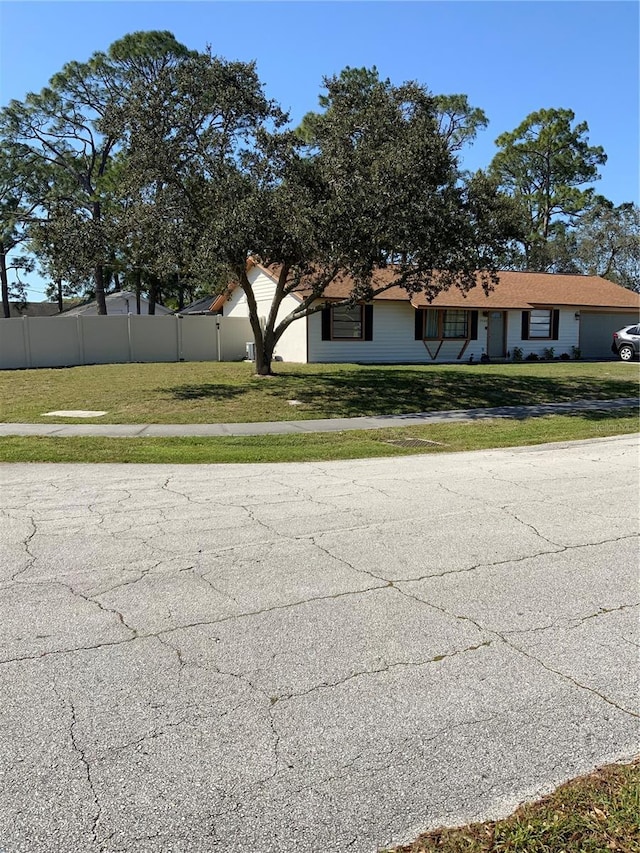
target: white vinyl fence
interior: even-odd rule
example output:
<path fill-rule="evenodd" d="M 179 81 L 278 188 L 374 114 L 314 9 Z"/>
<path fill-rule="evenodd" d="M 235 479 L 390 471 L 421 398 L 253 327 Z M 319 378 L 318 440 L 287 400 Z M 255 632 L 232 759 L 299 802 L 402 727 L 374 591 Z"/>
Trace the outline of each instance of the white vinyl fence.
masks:
<path fill-rule="evenodd" d="M 117 316 L 31 317 L 0 319 L 0 369 L 42 367 L 58 367 L 91 364 L 137 362 L 218 361 L 239 361 L 246 357 L 246 343 L 254 339 L 248 318 L 235 317 L 179 316 L 174 315 L 152 316 L 130 314 Z"/>

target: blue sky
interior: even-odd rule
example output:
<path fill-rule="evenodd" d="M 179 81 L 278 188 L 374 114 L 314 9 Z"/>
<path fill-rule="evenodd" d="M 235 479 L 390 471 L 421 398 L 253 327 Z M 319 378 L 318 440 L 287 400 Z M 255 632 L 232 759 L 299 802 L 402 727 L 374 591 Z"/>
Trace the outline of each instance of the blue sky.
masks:
<path fill-rule="evenodd" d="M 337 73 L 346 66 L 375 66 L 395 83 L 416 79 L 438 94 L 463 93 L 487 114 L 491 124 L 463 154 L 463 165 L 470 170 L 487 166 L 495 153 L 494 140 L 500 133 L 514 129 L 532 110 L 556 107 L 573 109 L 577 120 L 589 122 L 589 142 L 603 146 L 609 158 L 596 189 L 615 203 L 639 200 L 639 3 L 633 2 L 575 0 L 571 2 L 468 1 L 404 2 L 397 0 L 374 2 L 239 2 L 129 2 L 125 0 L 52 2 L 0 0 L 0 104 L 40 89 L 67 60 L 84 60 L 130 31 L 154 29 L 169 30 L 191 49 L 203 49 L 209 43 L 215 53 L 230 59 L 255 60 L 268 95 L 278 100 L 296 121 L 316 106 L 323 76 Z"/>

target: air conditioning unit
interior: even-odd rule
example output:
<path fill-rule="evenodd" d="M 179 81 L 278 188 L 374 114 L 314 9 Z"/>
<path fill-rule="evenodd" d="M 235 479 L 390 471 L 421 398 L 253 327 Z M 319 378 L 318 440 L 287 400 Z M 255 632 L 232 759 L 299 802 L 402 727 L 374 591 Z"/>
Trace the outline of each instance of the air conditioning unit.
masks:
<path fill-rule="evenodd" d="M 248 360 L 255 361 L 255 342 L 251 341 L 250 342 L 246 342 L 245 347 L 245 358 Z"/>

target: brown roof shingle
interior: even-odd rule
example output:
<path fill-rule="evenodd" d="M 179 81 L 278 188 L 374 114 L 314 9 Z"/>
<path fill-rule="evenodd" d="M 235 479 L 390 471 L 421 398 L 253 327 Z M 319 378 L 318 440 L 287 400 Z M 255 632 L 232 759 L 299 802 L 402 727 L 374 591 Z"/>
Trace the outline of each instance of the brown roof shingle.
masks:
<path fill-rule="evenodd" d="M 529 309 L 536 306 L 570 306 L 578 308 L 602 308 L 640 311 L 640 295 L 630 290 L 598 276 L 511 271 L 500 271 L 498 284 L 486 295 L 478 277 L 478 284 L 465 294 L 455 287 L 441 292 L 429 303 L 424 294 L 409 294 L 401 287 L 392 284 L 396 274 L 392 266 L 375 272 L 372 281 L 374 289 L 381 287 L 388 288 L 374 297 L 374 301 L 410 301 L 415 308 L 426 307 L 480 309 Z M 342 274 L 329 284 L 321 299 L 334 300 L 347 298 L 356 283 L 349 275 Z M 277 278 L 279 267 L 274 266 L 266 267 L 253 261 L 251 266 L 256 266 L 272 277 Z M 213 310 L 231 294 L 229 290 L 214 303 Z M 302 296 L 308 293 L 303 283 L 298 295 Z"/>
<path fill-rule="evenodd" d="M 442 307 L 492 309 L 528 309 L 537 305 L 640 309 L 640 295 L 605 279 L 595 276 L 568 275 L 509 271 L 500 271 L 499 282 L 487 295 L 479 283 L 466 294 L 454 287 L 441 292 L 429 303 L 424 294 L 409 295 L 402 287 L 393 286 L 378 295 L 374 300 L 409 300 L 414 307 Z M 333 282 L 326 290 L 324 296 L 329 299 L 346 298 L 354 282 L 345 277 Z M 374 275 L 373 287 L 384 286 L 393 280 L 393 270 L 385 269 Z"/>

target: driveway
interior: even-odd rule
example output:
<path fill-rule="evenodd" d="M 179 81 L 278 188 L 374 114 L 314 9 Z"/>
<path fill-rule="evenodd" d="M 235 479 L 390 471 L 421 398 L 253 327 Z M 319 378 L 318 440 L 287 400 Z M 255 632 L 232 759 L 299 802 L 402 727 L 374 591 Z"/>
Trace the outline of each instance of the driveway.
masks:
<path fill-rule="evenodd" d="M 627 436 L 576 443 L 473 453 L 328 463 L 256 466 L 8 465 L 0 467 L 2 502 L 0 628 L 0 845 L 6 853 L 151 853 L 369 851 L 409 839 L 430 826 L 505 814 L 516 804 L 601 763 L 629 757 L 638 750 L 638 436 Z"/>

